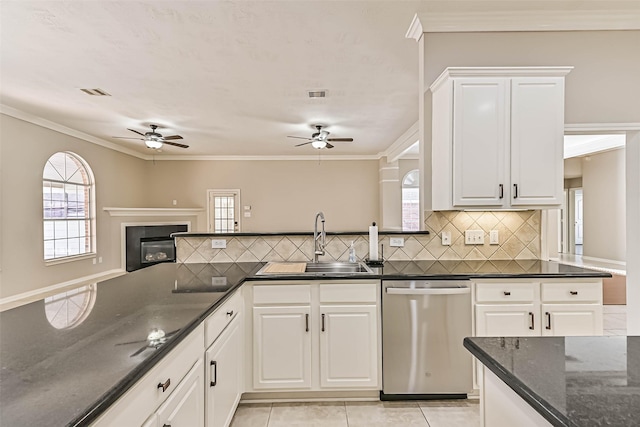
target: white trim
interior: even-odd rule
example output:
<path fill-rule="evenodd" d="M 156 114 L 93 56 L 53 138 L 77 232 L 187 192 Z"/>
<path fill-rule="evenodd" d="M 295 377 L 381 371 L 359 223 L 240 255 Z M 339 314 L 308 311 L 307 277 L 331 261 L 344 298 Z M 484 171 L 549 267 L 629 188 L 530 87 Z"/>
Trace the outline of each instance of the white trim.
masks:
<path fill-rule="evenodd" d="M 379 168 L 379 171 L 388 170 L 399 170 L 399 166 L 395 166 L 393 167 L 383 167 Z"/>
<path fill-rule="evenodd" d="M 47 296 L 60 292 L 65 288 L 79 287 L 91 283 L 103 281 L 126 274 L 126 271 L 119 269 L 114 269 L 90 275 L 48 286 L 34 290 L 3 298 L 0 298 L 0 311 L 3 311 L 39 300 Z"/>
<path fill-rule="evenodd" d="M 60 264 L 87 259 L 94 259 L 98 256 L 96 252 L 83 253 L 85 254 L 68 256 L 56 258 L 46 259 L 44 260 L 45 266 L 50 266 Z"/>
<path fill-rule="evenodd" d="M 205 210 L 204 208 L 131 208 L 109 207 L 104 207 L 102 211 L 106 211 L 113 217 L 122 217 L 126 216 L 133 217 L 166 216 L 196 216 Z"/>
<path fill-rule="evenodd" d="M 546 10 L 504 10 L 504 6 L 509 6 L 508 2 L 497 2 L 503 10 L 497 10 L 487 2 L 487 7 L 482 12 L 420 12 L 415 15 L 404 37 L 419 41 L 424 33 L 436 32 L 440 33 L 457 32 L 516 32 L 531 31 L 535 32 L 546 31 L 593 31 L 616 30 L 640 30 L 640 9 L 638 2 L 622 2 L 627 7 L 614 9 L 614 4 L 605 9 L 578 10 L 575 6 L 570 10 L 565 10 L 555 7 L 549 7 L 551 2 L 539 2 Z M 515 6 L 518 2 L 509 2 Z M 586 4 L 590 2 L 580 2 Z"/>
<path fill-rule="evenodd" d="M 211 222 L 211 196 L 218 194 L 237 194 L 237 229 L 235 232 L 241 232 L 242 228 L 242 220 L 241 218 L 244 211 L 241 207 L 242 206 L 241 199 L 241 194 L 240 189 L 207 189 L 206 194 L 206 212 L 207 232 L 214 234 L 213 225 Z"/>
<path fill-rule="evenodd" d="M 190 232 L 192 229 L 191 225 L 191 221 L 172 221 L 168 222 L 133 222 L 121 223 L 120 249 L 121 261 L 121 269 L 126 271 L 126 227 L 147 226 L 179 225 L 187 225 L 187 232 Z"/>
<path fill-rule="evenodd" d="M 110 149 L 144 160 L 150 160 L 154 157 L 145 155 L 119 145 L 65 126 L 42 118 L 0 103 L 0 113 L 30 123 L 79 139 Z"/>
<path fill-rule="evenodd" d="M 408 129 L 381 154 L 386 157 L 388 163 L 392 163 L 405 155 L 406 152 L 417 142 L 419 142 L 419 121 L 417 121 Z"/>
<path fill-rule="evenodd" d="M 615 132 L 636 131 L 640 131 L 640 123 L 586 123 L 582 124 L 565 124 L 565 132 L 574 132 L 578 133 L 583 132 Z"/>
<path fill-rule="evenodd" d="M 433 93 L 440 86 L 451 78 L 470 77 L 527 77 L 534 76 L 557 77 L 563 77 L 573 70 L 574 66 L 539 66 L 531 67 L 528 66 L 524 67 L 447 67 L 430 86 L 429 88 Z"/>

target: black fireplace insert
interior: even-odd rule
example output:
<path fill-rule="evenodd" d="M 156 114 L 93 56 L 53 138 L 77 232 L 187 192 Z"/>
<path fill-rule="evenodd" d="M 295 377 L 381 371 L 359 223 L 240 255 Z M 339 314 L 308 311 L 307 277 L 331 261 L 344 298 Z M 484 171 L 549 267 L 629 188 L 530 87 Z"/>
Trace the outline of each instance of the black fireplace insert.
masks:
<path fill-rule="evenodd" d="M 170 237 L 172 233 L 181 232 L 187 232 L 189 227 L 185 224 L 177 225 L 134 226 L 126 226 L 125 230 L 126 240 L 126 270 L 130 272 L 159 263 L 176 261 L 176 252 L 174 239 Z"/>

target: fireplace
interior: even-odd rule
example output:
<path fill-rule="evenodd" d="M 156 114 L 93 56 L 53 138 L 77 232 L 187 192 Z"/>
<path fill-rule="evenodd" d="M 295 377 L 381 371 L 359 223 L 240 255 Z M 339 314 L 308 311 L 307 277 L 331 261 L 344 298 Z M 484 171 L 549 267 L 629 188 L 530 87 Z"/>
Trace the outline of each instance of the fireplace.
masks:
<path fill-rule="evenodd" d="M 126 270 L 129 272 L 164 262 L 176 262 L 175 245 L 174 239 L 170 237 L 172 233 L 188 231 L 188 225 L 184 224 L 170 225 L 127 226 L 125 228 L 126 244 Z"/>

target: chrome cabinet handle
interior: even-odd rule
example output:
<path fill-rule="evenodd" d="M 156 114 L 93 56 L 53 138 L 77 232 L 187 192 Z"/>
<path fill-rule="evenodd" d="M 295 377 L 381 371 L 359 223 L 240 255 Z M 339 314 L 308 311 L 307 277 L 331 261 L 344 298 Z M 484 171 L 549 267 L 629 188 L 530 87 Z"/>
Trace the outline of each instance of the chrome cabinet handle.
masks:
<path fill-rule="evenodd" d="M 547 321 L 546 329 L 549 330 L 551 329 L 551 314 L 549 312 L 545 312 L 546 317 Z"/>
<path fill-rule="evenodd" d="M 574 295 L 578 295 L 578 291 L 570 291 L 570 294 L 576 296 Z"/>
<path fill-rule="evenodd" d="M 503 184 L 499 184 L 499 199 L 503 199 L 504 195 L 504 188 Z"/>
<path fill-rule="evenodd" d="M 158 383 L 157 388 L 159 389 L 161 388 L 164 393 L 169 387 L 171 383 L 170 384 L 170 379 L 169 377 L 165 383 Z"/>
<path fill-rule="evenodd" d="M 306 332 L 309 332 L 309 314 L 305 314 L 305 320 L 306 328 Z"/>
<path fill-rule="evenodd" d="M 505 291 L 502 293 L 506 296 L 510 296 L 511 294 L 511 292 L 509 291 Z"/>
<path fill-rule="evenodd" d="M 534 330 L 534 314 L 533 312 L 529 312 L 530 322 L 529 330 Z"/>
<path fill-rule="evenodd" d="M 518 196 L 518 184 L 513 184 L 514 190 L 514 195 L 513 197 L 515 200 Z"/>
<path fill-rule="evenodd" d="M 323 333 L 325 330 L 325 314 L 322 314 L 321 317 L 321 321 L 322 325 L 321 330 Z"/>
<path fill-rule="evenodd" d="M 214 369 L 213 372 L 212 376 L 213 380 L 211 381 L 210 382 L 210 387 L 213 387 L 217 385 L 217 361 L 211 361 L 210 363 L 210 367 Z"/>

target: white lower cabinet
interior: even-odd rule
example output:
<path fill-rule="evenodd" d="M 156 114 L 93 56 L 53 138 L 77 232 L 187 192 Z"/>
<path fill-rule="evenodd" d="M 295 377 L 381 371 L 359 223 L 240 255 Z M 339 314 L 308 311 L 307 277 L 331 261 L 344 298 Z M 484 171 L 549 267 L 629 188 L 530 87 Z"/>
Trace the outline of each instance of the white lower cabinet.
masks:
<path fill-rule="evenodd" d="M 206 382 L 205 386 L 206 392 L 206 427 L 229 427 L 242 393 L 242 346 L 243 342 L 241 316 L 236 316 L 206 352 Z"/>
<path fill-rule="evenodd" d="M 302 391 L 379 389 L 379 362 L 378 315 L 379 283 L 365 283 L 253 284 L 252 354 L 253 388 L 257 391 Z"/>
<path fill-rule="evenodd" d="M 254 388 L 259 389 L 265 388 L 274 389 L 307 389 L 311 387 L 311 353 L 310 306 L 274 306 L 269 307 L 253 307 L 254 346 L 253 350 Z"/>
<path fill-rule="evenodd" d="M 476 281 L 475 286 L 475 336 L 560 336 L 603 335 L 602 295 L 602 281 L 598 279 L 587 280 L 583 279 L 572 279 L 535 282 L 512 280 Z"/>
<path fill-rule="evenodd" d="M 377 336 L 377 306 L 321 306 L 320 361 L 320 386 L 329 388 L 344 387 L 374 387 L 378 385 Z"/>
<path fill-rule="evenodd" d="M 203 362 L 200 358 L 179 385 L 161 407 L 157 410 L 157 421 L 155 426 L 160 427 L 204 427 L 204 395 L 203 391 L 204 383 L 204 378 Z"/>

